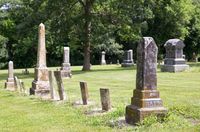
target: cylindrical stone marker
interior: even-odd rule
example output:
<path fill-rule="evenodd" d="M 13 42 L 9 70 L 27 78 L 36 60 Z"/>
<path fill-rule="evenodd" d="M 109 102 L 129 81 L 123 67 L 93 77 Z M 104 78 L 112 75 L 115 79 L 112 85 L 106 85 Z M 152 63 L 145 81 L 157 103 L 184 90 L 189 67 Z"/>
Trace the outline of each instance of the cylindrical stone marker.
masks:
<path fill-rule="evenodd" d="M 8 72 L 9 78 L 14 78 L 14 71 L 13 68 L 14 70 L 13 66 L 13 62 L 11 61 L 9 61 L 9 67 Z"/>
<path fill-rule="evenodd" d="M 82 97 L 83 105 L 87 105 L 88 103 L 88 99 L 89 95 L 88 92 L 87 82 L 80 82 L 80 86 L 81 92 Z"/>
<path fill-rule="evenodd" d="M 54 71 L 54 75 L 56 79 L 58 88 L 58 92 L 59 94 L 60 100 L 65 100 L 66 99 L 65 95 L 66 96 L 64 91 L 64 87 L 61 75 L 61 72 L 59 71 Z"/>
<path fill-rule="evenodd" d="M 100 94 L 101 98 L 102 110 L 107 111 L 111 109 L 110 96 L 109 89 L 101 88 L 100 89 Z"/>

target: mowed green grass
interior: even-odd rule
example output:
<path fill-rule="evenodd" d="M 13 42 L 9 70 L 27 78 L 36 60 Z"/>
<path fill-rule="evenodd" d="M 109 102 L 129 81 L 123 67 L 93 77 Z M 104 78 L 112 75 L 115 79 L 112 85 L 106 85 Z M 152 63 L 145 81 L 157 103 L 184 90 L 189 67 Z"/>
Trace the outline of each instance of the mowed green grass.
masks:
<path fill-rule="evenodd" d="M 68 132 L 73 131 L 79 131 L 83 132 L 94 131 L 142 131 L 146 132 L 177 131 L 185 131 L 187 132 L 200 131 L 200 63 L 190 63 L 191 67 L 189 71 L 178 73 L 162 73 L 158 67 L 158 90 L 160 91 L 160 95 L 163 101 L 164 105 L 169 111 L 167 115 L 162 121 L 153 116 L 148 118 L 137 126 L 131 126 L 117 125 L 116 121 L 121 117 L 124 117 L 126 105 L 129 105 L 133 93 L 133 89 L 135 89 L 136 73 L 136 67 L 128 68 L 121 68 L 120 65 L 92 66 L 92 71 L 88 72 L 82 72 L 80 66 L 72 66 L 72 73 L 73 75 L 71 79 L 63 79 L 66 94 L 67 92 L 67 102 L 54 102 L 41 100 L 33 96 L 25 96 L 16 92 L 11 92 L 4 90 L 4 84 L 7 77 L 7 70 L 0 70 L 0 131 L 41 132 L 47 131 L 52 132 L 57 132 L 64 131 Z M 92 109 L 101 107 L 99 89 L 102 88 L 110 88 L 110 94 L 113 110 L 107 114 L 92 116 L 85 115 L 85 112 L 91 111 Z M 86 81 L 88 84 L 90 100 L 95 103 L 87 107 L 83 106 L 76 107 L 71 104 L 81 99 L 79 83 L 81 81 Z M 33 73 L 34 69 L 29 69 L 30 73 L 29 75 L 22 75 L 22 69 L 15 70 L 15 75 L 24 81 L 27 91 L 31 86 L 34 75 Z M 56 70 L 57 66 L 49 69 Z"/>

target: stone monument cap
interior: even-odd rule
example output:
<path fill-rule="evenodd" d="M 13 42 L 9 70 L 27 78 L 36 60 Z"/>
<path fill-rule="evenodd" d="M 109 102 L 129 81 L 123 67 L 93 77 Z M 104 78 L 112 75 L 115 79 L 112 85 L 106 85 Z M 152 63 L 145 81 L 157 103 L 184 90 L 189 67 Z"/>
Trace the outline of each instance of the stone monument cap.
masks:
<path fill-rule="evenodd" d="M 46 26 L 42 23 L 40 23 L 39 27 L 40 29 L 44 29 L 45 27 Z"/>
<path fill-rule="evenodd" d="M 69 50 L 69 47 L 64 47 L 64 50 Z"/>
<path fill-rule="evenodd" d="M 168 40 L 165 44 L 164 47 L 170 47 L 183 48 L 185 47 L 185 45 L 182 40 L 178 39 L 172 39 Z"/>

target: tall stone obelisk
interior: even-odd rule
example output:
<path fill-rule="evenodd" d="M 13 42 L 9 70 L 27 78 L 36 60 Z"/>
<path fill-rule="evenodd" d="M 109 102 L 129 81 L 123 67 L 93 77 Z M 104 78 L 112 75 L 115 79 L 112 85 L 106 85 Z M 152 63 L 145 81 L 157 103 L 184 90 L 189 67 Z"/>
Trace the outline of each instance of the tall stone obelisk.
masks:
<path fill-rule="evenodd" d="M 16 89 L 14 79 L 14 73 L 13 62 L 11 61 L 9 61 L 8 68 L 8 78 L 5 84 L 5 89 L 12 91 L 15 91 Z"/>
<path fill-rule="evenodd" d="M 133 93 L 133 96 L 131 100 L 131 105 L 127 106 L 126 109 L 126 122 L 130 124 L 134 124 L 138 122 L 143 120 L 146 116 L 148 116 L 152 114 L 160 115 L 164 115 L 165 114 L 167 110 L 163 107 L 163 105 L 162 101 L 159 96 L 159 92 L 157 89 L 157 72 L 156 74 L 157 68 L 157 55 L 158 49 L 155 42 L 153 38 L 149 37 L 144 37 L 142 41 L 139 44 L 137 50 L 137 67 L 136 84 L 136 88 Z"/>
<path fill-rule="evenodd" d="M 32 88 L 30 90 L 30 94 L 33 94 L 39 96 L 43 98 L 50 98 L 50 88 L 49 84 L 48 69 L 46 65 L 46 55 L 45 32 L 45 28 L 44 24 L 41 23 L 39 26 L 38 40 L 38 44 L 37 61 L 37 65 L 35 69 L 35 77 L 33 82 L 32 83 Z"/>
<path fill-rule="evenodd" d="M 63 60 L 62 66 L 61 69 L 61 76 L 64 77 L 71 78 L 72 74 L 71 71 L 70 56 L 70 51 L 69 47 L 64 47 Z"/>

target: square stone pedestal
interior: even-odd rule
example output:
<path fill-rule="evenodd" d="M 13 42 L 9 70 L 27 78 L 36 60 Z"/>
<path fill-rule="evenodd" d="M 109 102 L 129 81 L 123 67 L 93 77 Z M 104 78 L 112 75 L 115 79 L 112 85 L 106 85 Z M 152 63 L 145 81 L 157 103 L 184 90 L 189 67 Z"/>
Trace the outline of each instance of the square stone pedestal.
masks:
<path fill-rule="evenodd" d="M 71 78 L 72 76 L 71 72 L 70 63 L 63 63 L 61 69 L 61 76 L 64 77 Z"/>
<path fill-rule="evenodd" d="M 165 115 L 167 111 L 167 109 L 163 107 L 147 108 L 140 108 L 136 106 L 132 105 L 130 105 L 126 107 L 126 112 L 125 119 L 128 124 L 132 124 L 133 125 L 137 123 L 142 121 L 145 117 L 152 115 L 161 116 L 161 117 L 165 116 Z"/>
<path fill-rule="evenodd" d="M 122 64 L 120 65 L 123 67 L 129 67 L 134 66 L 134 62 L 130 60 L 124 60 Z"/>
<path fill-rule="evenodd" d="M 161 71 L 164 72 L 181 72 L 189 69 L 189 65 L 184 64 L 182 65 L 162 65 L 161 67 Z"/>
<path fill-rule="evenodd" d="M 8 78 L 6 83 L 5 81 L 5 89 L 8 90 L 12 91 L 16 91 L 16 86 L 15 85 L 14 78 Z"/>

